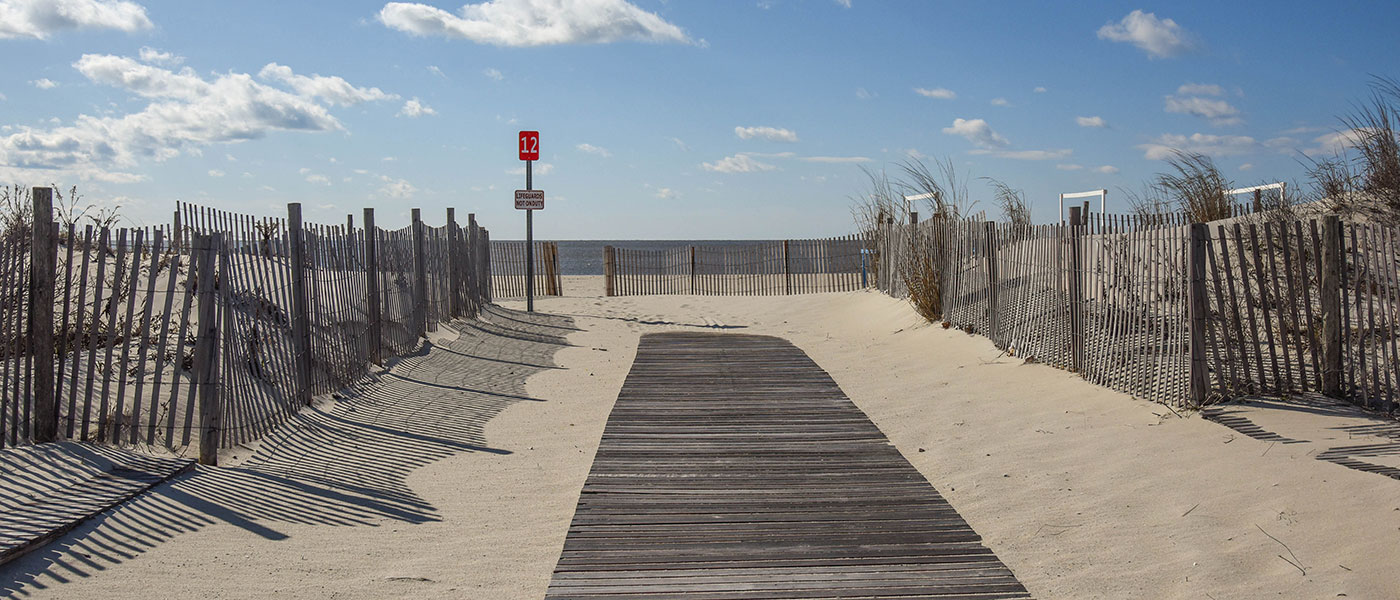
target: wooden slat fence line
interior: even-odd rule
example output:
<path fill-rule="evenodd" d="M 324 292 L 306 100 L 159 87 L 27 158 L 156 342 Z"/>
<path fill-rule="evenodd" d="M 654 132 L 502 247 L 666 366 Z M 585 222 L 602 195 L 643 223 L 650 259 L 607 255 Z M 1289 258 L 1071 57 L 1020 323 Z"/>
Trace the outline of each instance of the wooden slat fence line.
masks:
<path fill-rule="evenodd" d="M 643 295 L 699 295 L 744 296 L 780 295 L 850 291 L 865 288 L 870 267 L 865 237 L 855 234 L 833 238 L 789 240 L 742 244 L 682 246 L 658 250 L 647 250 L 610 246 L 604 247 L 605 291 L 610 296 Z"/>
<path fill-rule="evenodd" d="M 491 281 L 493 297 L 497 299 L 521 299 L 526 297 L 527 255 L 525 241 L 496 241 L 490 243 L 492 271 L 493 276 Z M 559 267 L 557 242 L 535 241 L 534 246 L 534 267 L 535 281 L 534 292 L 536 296 L 563 296 L 562 278 Z"/>
<path fill-rule="evenodd" d="M 1075 206 L 1068 224 L 1027 226 L 969 220 L 907 224 L 885 223 L 876 236 L 877 289 L 897 297 L 907 297 L 912 266 L 922 257 L 936 257 L 940 318 L 952 327 L 984 335 L 1014 355 L 1080 373 L 1087 381 L 1171 406 L 1193 406 L 1248 394 L 1288 395 L 1325 392 L 1328 369 L 1338 374 L 1335 395 L 1372 410 L 1395 411 L 1400 381 L 1400 232 L 1374 223 L 1291 217 L 1240 205 L 1231 219 L 1202 226 L 1198 257 L 1192 259 L 1192 226 L 1183 215 L 1085 215 Z M 1336 265 L 1325 264 L 1328 227 L 1336 229 Z M 1337 322 L 1337 352 L 1327 351 L 1324 321 Z M 1322 280 L 1331 271 L 1340 281 L 1330 303 Z M 1199 295 L 1201 309 L 1193 327 L 1192 294 Z M 1191 277 L 1192 260 L 1199 260 L 1199 278 Z M 1198 392 L 1191 387 L 1193 377 L 1203 382 Z"/>
<path fill-rule="evenodd" d="M 64 439 L 134 446 L 159 446 L 180 452 L 198 446 L 202 460 L 213 460 L 214 451 L 257 439 L 301 408 L 308 398 L 342 389 L 368 374 L 374 362 L 415 351 L 421 339 L 408 325 L 415 304 L 413 226 L 398 230 L 357 228 L 352 217 L 342 224 L 301 223 L 300 236 L 291 235 L 290 223 L 300 222 L 300 205 L 289 205 L 289 219 L 261 218 L 178 202 L 173 226 L 134 228 L 53 225 L 53 273 L 32 273 L 30 232 L 13 230 L 0 236 L 0 438 L 0 448 Z M 423 298 L 430 328 L 475 314 L 490 299 L 489 233 L 471 218 L 464 228 L 450 214 L 447 226 L 425 226 Z M 52 288 L 52 328 L 30 327 L 27 317 L 34 295 L 28 279 L 37 276 Z M 43 335 L 51 336 L 52 380 L 36 380 L 35 365 Z M 55 433 L 40 435 L 35 397 L 52 397 Z M 296 341 L 298 285 L 303 286 L 309 343 Z M 378 246 L 371 262 L 370 241 Z M 200 294 L 199 281 L 210 287 Z"/>

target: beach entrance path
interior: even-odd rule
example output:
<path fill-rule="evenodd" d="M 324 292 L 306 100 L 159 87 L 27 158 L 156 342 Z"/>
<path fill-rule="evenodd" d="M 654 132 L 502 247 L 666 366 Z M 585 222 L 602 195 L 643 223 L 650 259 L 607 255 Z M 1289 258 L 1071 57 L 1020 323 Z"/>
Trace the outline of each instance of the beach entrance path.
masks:
<path fill-rule="evenodd" d="M 752 599 L 840 598 L 1025 598 L 1028 592 L 959 515 L 807 354 L 781 338 L 763 336 L 681 332 L 645 335 L 610 416 L 548 590 L 547 598 Z"/>

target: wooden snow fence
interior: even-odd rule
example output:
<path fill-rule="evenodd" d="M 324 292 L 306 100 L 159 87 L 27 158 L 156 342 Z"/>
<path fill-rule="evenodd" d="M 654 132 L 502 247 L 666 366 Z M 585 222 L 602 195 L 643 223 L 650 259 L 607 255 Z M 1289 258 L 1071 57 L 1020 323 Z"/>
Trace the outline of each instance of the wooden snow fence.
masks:
<path fill-rule="evenodd" d="M 910 266 L 927 257 L 940 287 L 940 318 L 950 326 L 986 336 L 1010 354 L 1079 373 L 1088 381 L 1171 406 L 1196 406 L 1249 394 L 1284 395 L 1318 392 L 1376 410 L 1395 411 L 1400 382 L 1400 231 L 1367 222 L 1343 222 L 1335 216 L 1296 219 L 1272 212 L 1240 211 L 1236 217 L 1209 224 L 1192 224 L 1180 215 L 1145 217 L 1089 214 L 1073 206 L 1069 223 L 1036 226 L 966 220 L 887 225 L 875 254 L 882 267 L 875 286 L 894 297 L 907 297 Z"/>
<path fill-rule="evenodd" d="M 608 296 L 681 294 L 738 296 L 784 295 L 858 290 L 866 286 L 864 239 L 856 234 L 834 238 L 787 240 L 760 243 L 678 247 L 664 250 L 643 250 L 609 246 L 604 248 L 605 289 Z"/>
<path fill-rule="evenodd" d="M 527 263 L 526 241 L 498 241 L 491 244 L 492 281 L 492 297 L 496 299 L 524 299 L 527 294 Z M 533 250 L 534 266 L 534 296 L 561 296 L 563 292 L 559 263 L 557 242 L 535 241 Z"/>
<path fill-rule="evenodd" d="M 417 218 L 402 230 L 376 228 L 372 209 L 365 209 L 363 225 L 304 223 L 299 204 L 290 204 L 287 218 L 262 218 L 180 203 L 172 224 L 136 229 L 52 224 L 51 189 L 34 188 L 36 222 L 52 225 L 0 235 L 0 378 L 0 448 L 65 439 L 130 446 L 160 446 L 178 451 L 197 448 L 202 461 L 213 464 L 218 450 L 257 439 L 319 395 L 332 393 L 365 376 L 375 363 L 414 351 L 426 333 L 456 318 L 471 317 L 489 298 L 488 233 L 471 218 L 465 227 L 458 225 L 450 208 L 446 225 L 432 228 Z"/>

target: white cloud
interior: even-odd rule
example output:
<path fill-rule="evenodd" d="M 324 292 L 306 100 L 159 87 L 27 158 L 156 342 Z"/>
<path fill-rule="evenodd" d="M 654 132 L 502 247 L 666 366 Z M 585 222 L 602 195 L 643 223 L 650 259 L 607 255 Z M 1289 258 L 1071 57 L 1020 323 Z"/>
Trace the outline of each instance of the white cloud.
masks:
<path fill-rule="evenodd" d="M 870 92 L 866 88 L 860 87 L 862 88 L 857 88 L 855 94 L 858 99 L 866 100 L 878 97 L 878 94 Z"/>
<path fill-rule="evenodd" d="M 33 80 L 29 82 L 37 88 L 45 90 L 51 89 L 58 87 L 59 83 L 47 78 L 41 78 L 43 79 Z"/>
<path fill-rule="evenodd" d="M 672 137 L 668 139 L 670 139 L 680 150 L 685 151 L 689 151 L 689 146 L 682 140 L 676 137 Z"/>
<path fill-rule="evenodd" d="M 1313 139 L 1314 146 L 1303 150 L 1304 154 L 1308 156 L 1329 155 L 1338 155 L 1343 153 L 1348 149 L 1356 146 L 1367 134 L 1367 130 L 1349 129 L 1340 131 L 1329 132 Z"/>
<path fill-rule="evenodd" d="M 1115 174 L 1119 172 L 1119 170 L 1117 167 L 1110 165 L 1103 165 L 1092 169 L 1096 172 L 1104 174 Z"/>
<path fill-rule="evenodd" d="M 668 187 L 657 188 L 655 195 L 656 198 L 665 200 L 679 198 L 681 194 Z"/>
<path fill-rule="evenodd" d="M 405 2 L 390 2 L 383 7 L 376 18 L 386 26 L 413 35 L 469 39 L 475 42 L 500 46 L 539 46 L 565 44 L 589 44 L 628 41 L 694 43 L 681 28 L 624 0 L 490 0 L 482 3 L 463 5 L 456 14 L 426 4 Z"/>
<path fill-rule="evenodd" d="M 0 93 L 0 101 L 4 101 L 8 99 L 7 98 L 3 93 Z"/>
<path fill-rule="evenodd" d="M 329 186 L 331 183 L 329 179 L 325 176 L 320 174 L 313 174 L 306 177 L 305 180 L 309 183 Z"/>
<path fill-rule="evenodd" d="M 1097 31 L 1098 38 L 1117 42 L 1129 42 L 1148 53 L 1150 58 L 1163 58 L 1176 56 L 1194 49 L 1196 44 L 1192 35 L 1187 32 L 1171 19 L 1158 19 L 1154 13 L 1145 13 L 1140 10 L 1133 10 L 1119 22 L 1106 24 Z"/>
<path fill-rule="evenodd" d="M 1075 171 L 1082 170 L 1084 167 L 1078 164 L 1058 164 L 1054 167 L 1058 170 L 1065 171 Z"/>
<path fill-rule="evenodd" d="M 930 98 L 950 100 L 957 98 L 957 94 L 951 90 L 944 88 L 915 88 L 914 91 L 918 94 Z"/>
<path fill-rule="evenodd" d="M 1075 119 L 1077 125 L 1081 127 L 1092 128 L 1105 128 L 1107 125 L 1104 119 L 1099 116 L 1086 117 L 1080 116 Z"/>
<path fill-rule="evenodd" d="M 164 52 L 148 47 L 142 47 L 139 51 L 138 56 L 142 62 L 164 66 L 177 66 L 184 62 L 184 57 L 179 56 L 169 52 Z"/>
<path fill-rule="evenodd" d="M 112 0 L 0 0 L 0 39 L 25 37 L 43 40 L 60 31 L 78 29 L 113 29 L 129 32 L 152 28 L 152 24 L 146 15 L 145 8 L 135 2 Z"/>
<path fill-rule="evenodd" d="M 723 173 L 747 173 L 769 171 L 776 170 L 775 166 L 757 161 L 746 154 L 739 154 L 726 157 L 712 163 L 706 162 L 701 165 L 704 170 Z"/>
<path fill-rule="evenodd" d="M 403 200 L 410 199 L 419 190 L 405 179 L 396 179 L 381 175 L 380 179 L 384 184 L 378 190 L 378 194 L 382 197 L 386 198 Z"/>
<path fill-rule="evenodd" d="M 153 100 L 144 109 L 130 114 L 99 117 L 80 115 L 72 124 L 46 129 L 15 127 L 16 132 L 0 138 L 0 164 L 12 169 L 47 169 L 64 171 L 80 178 L 110 181 L 135 181 L 142 177 L 114 169 L 129 169 L 146 160 L 162 161 L 184 153 L 197 155 L 206 145 L 254 140 L 274 131 L 322 132 L 343 130 L 341 123 L 313 98 L 257 82 L 245 73 L 224 73 L 206 81 L 187 68 L 178 72 L 147 65 L 130 58 L 104 55 L 85 55 L 73 66 L 92 82 L 117 87 L 129 93 Z"/>
<path fill-rule="evenodd" d="M 821 163 L 846 164 L 871 162 L 873 159 L 862 156 L 807 156 L 805 157 L 796 157 L 800 160 L 806 162 Z"/>
<path fill-rule="evenodd" d="M 395 100 L 400 97 L 395 94 L 388 94 L 377 88 L 364 88 L 353 86 L 341 77 L 316 75 L 308 76 L 294 74 L 291 68 L 275 63 L 269 63 L 259 73 L 260 79 L 282 83 L 290 87 L 300 95 L 307 98 L 321 98 L 333 105 L 349 106 L 371 101 L 388 100 Z"/>
<path fill-rule="evenodd" d="M 211 177 L 218 178 L 223 178 L 226 174 L 224 171 L 216 169 L 211 169 L 206 173 Z"/>
<path fill-rule="evenodd" d="M 1047 88 L 1043 86 L 1038 86 L 1033 89 L 1034 94 L 1035 93 L 1045 93 L 1047 90 Z"/>
<path fill-rule="evenodd" d="M 1208 134 L 1196 133 L 1189 136 L 1177 134 L 1163 134 L 1153 142 L 1136 146 L 1145 152 L 1144 157 L 1150 160 L 1161 160 L 1171 157 L 1175 150 L 1198 153 L 1218 157 L 1244 154 L 1254 150 L 1258 145 L 1254 138 L 1247 136 L 1223 136 Z"/>
<path fill-rule="evenodd" d="M 483 70 L 483 74 L 487 77 L 494 80 L 498 81 L 502 81 L 504 77 L 503 73 L 499 70 L 495 68 L 487 68 Z"/>
<path fill-rule="evenodd" d="M 1208 95 L 1219 96 L 1224 94 L 1223 90 L 1220 85 L 1210 84 L 1187 83 L 1180 86 L 1176 93 L 1182 95 Z"/>
<path fill-rule="evenodd" d="M 1011 105 L 1009 101 L 1001 97 L 991 99 L 990 104 L 995 106 L 1006 107 L 1010 107 Z"/>
<path fill-rule="evenodd" d="M 410 118 L 417 118 L 423 116 L 437 115 L 437 111 L 431 107 L 421 103 L 416 96 L 405 103 L 397 115 Z"/>
<path fill-rule="evenodd" d="M 968 152 L 975 155 L 987 155 L 1002 158 L 1018 160 L 1060 160 L 1070 157 L 1073 153 L 1072 149 L 1032 150 L 1004 150 L 976 149 Z"/>
<path fill-rule="evenodd" d="M 447 77 L 443 71 L 437 66 L 433 65 L 426 66 L 427 71 L 432 74 L 447 80 Z"/>
<path fill-rule="evenodd" d="M 1181 97 L 1169 95 L 1165 97 L 1165 108 L 1166 112 L 1192 115 L 1206 119 L 1216 125 L 1229 125 L 1241 123 L 1239 110 L 1223 100 L 1198 97 Z"/>
<path fill-rule="evenodd" d="M 957 118 L 950 127 L 943 128 L 942 132 L 946 134 L 961 136 L 980 148 L 1003 148 L 1010 145 L 1009 141 L 996 132 L 982 119 L 968 119 Z"/>
<path fill-rule="evenodd" d="M 606 158 L 611 157 L 611 153 L 605 148 L 586 143 L 581 143 L 576 145 L 576 149 L 586 153 L 594 154 Z"/>
<path fill-rule="evenodd" d="M 735 132 L 738 137 L 742 139 L 751 139 L 755 138 L 769 141 L 782 142 L 797 142 L 798 138 L 796 133 L 788 129 L 765 126 L 745 127 L 735 127 Z"/>
<path fill-rule="evenodd" d="M 1244 163 L 1237 168 L 1241 171 L 1251 171 L 1255 166 L 1251 163 Z"/>
<path fill-rule="evenodd" d="M 843 7 L 848 9 L 852 7 L 852 0 L 835 0 L 835 2 Z"/>

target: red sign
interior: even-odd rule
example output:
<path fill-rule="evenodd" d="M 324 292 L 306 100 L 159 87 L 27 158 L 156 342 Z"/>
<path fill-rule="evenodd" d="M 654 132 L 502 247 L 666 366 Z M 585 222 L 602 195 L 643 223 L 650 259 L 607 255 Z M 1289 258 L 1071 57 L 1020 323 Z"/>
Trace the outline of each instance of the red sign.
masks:
<path fill-rule="evenodd" d="M 535 160 L 539 160 L 539 131 L 519 131 L 519 159 L 523 161 L 527 160 L 531 161 Z"/>

